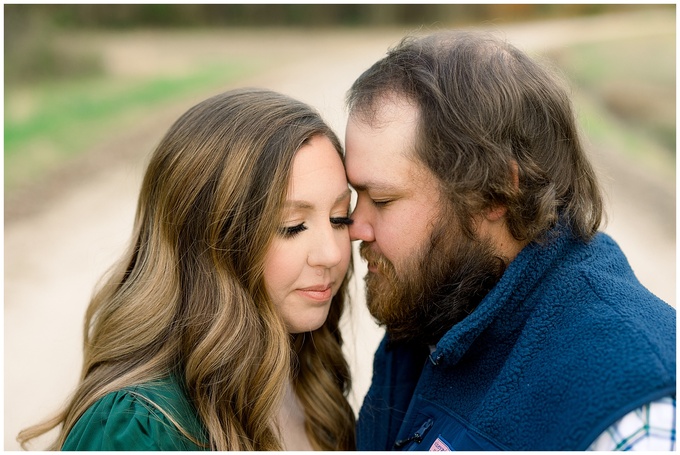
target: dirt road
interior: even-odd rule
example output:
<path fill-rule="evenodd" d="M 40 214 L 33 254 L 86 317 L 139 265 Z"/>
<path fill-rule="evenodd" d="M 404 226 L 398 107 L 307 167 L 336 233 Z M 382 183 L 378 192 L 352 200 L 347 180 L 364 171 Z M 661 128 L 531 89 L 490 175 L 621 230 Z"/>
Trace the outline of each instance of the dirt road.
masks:
<path fill-rule="evenodd" d="M 40 212 L 28 217 L 5 220 L 5 414 L 4 449 L 17 450 L 16 432 L 52 412 L 65 400 L 79 377 L 83 314 L 93 286 L 122 250 L 129 235 L 146 154 L 178 115 L 214 90 L 165 110 L 134 128 L 102 141 L 94 156 L 111 156 L 121 150 L 136 150 L 122 159 L 109 161 L 102 170 L 80 180 L 77 185 L 62 190 Z M 102 46 L 108 64 L 113 72 L 182 71 L 190 55 L 194 62 L 257 53 L 277 61 L 276 70 L 232 85 L 262 86 L 286 93 L 316 106 L 341 137 L 344 133 L 343 95 L 354 79 L 402 36 L 406 30 L 343 31 L 238 31 L 157 35 L 138 33 L 91 38 L 92 45 Z M 606 229 L 619 241 L 643 283 L 668 302 L 675 305 L 675 179 L 650 174 L 643 165 L 627 161 L 612 151 L 595 151 L 594 159 L 607 178 L 607 189 L 610 196 L 610 223 Z M 648 20 L 628 16 L 499 28 L 495 29 L 523 49 L 541 51 L 563 44 L 565 39 L 609 39 L 622 35 L 631 36 L 674 32 L 674 17 L 652 17 Z M 372 354 L 382 334 L 364 310 L 362 282 L 356 279 L 352 313 L 345 326 L 355 386 L 353 401 L 357 409 L 370 383 Z M 357 260 L 355 276 L 362 277 L 366 268 Z M 43 449 L 51 435 L 32 446 Z"/>

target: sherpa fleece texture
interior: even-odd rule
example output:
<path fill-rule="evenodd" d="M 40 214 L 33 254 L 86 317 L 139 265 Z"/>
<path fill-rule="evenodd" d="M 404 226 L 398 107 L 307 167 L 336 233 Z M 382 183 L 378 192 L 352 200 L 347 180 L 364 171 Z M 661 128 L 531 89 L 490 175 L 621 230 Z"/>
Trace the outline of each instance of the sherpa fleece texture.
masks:
<path fill-rule="evenodd" d="M 501 279 L 473 313 L 446 333 L 429 356 L 427 350 L 416 346 L 389 344 L 387 336 L 378 348 L 375 359 L 373 382 L 360 412 L 357 430 L 358 450 L 393 450 L 397 440 L 404 450 L 428 450 L 432 448 L 462 450 L 584 450 L 605 430 L 623 416 L 643 404 L 676 393 L 676 311 L 639 284 L 619 246 L 602 232 L 587 244 L 576 238 L 567 230 L 556 227 L 550 241 L 528 245 L 510 265 Z"/>

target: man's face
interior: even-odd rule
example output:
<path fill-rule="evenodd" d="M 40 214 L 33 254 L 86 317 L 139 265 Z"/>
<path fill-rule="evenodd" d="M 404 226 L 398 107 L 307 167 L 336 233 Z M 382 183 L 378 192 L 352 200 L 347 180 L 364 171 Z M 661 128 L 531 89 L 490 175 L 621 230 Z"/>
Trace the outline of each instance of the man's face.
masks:
<path fill-rule="evenodd" d="M 436 342 L 445 331 L 470 313 L 503 273 L 504 266 L 487 237 L 471 239 L 464 235 L 440 189 L 436 176 L 413 156 L 419 110 L 403 98 L 394 97 L 385 100 L 370 123 L 363 121 L 361 116 L 350 116 L 346 131 L 346 170 L 349 182 L 358 193 L 357 205 L 352 215 L 354 222 L 350 227 L 351 240 L 362 240 L 361 255 L 369 264 L 366 278 L 367 304 L 372 315 L 387 328 L 393 339 L 417 339 L 430 344 Z"/>
<path fill-rule="evenodd" d="M 354 223 L 350 227 L 350 237 L 354 240 L 361 240 L 368 244 L 372 253 L 383 257 L 391 263 L 400 275 L 407 262 L 430 237 L 440 206 L 440 193 L 437 178 L 412 156 L 419 116 L 417 107 L 401 97 L 390 97 L 382 103 L 374 120 L 370 125 L 357 116 L 350 116 L 346 131 L 346 152 L 345 163 L 348 180 L 357 192 L 357 204 L 352 216 Z M 370 272 L 377 273 L 376 264 L 369 262 L 368 267 Z"/>

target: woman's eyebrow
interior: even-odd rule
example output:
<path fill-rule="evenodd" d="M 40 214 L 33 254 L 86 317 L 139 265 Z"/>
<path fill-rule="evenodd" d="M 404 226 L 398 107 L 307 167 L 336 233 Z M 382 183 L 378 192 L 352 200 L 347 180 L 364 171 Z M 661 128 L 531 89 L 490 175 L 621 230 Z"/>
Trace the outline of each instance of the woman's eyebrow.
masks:
<path fill-rule="evenodd" d="M 284 205 L 285 208 L 299 209 L 306 210 L 313 209 L 315 205 L 310 202 L 302 200 L 287 200 Z M 351 190 L 348 188 L 336 198 L 333 205 L 335 205 L 341 202 L 346 199 L 351 197 Z"/>

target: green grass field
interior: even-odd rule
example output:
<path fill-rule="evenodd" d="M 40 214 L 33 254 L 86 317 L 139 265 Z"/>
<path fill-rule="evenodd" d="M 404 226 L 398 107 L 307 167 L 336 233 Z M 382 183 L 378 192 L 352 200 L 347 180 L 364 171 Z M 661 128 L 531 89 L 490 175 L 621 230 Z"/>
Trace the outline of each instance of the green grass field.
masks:
<path fill-rule="evenodd" d="M 241 60 L 236 59 L 219 65 L 197 66 L 187 75 L 172 77 L 159 75 L 142 78 L 116 78 L 103 74 L 73 80 L 63 79 L 28 85 L 15 84 L 5 87 L 4 148 L 5 192 L 40 178 L 67 160 L 82 153 L 102 139 L 163 107 L 165 103 L 176 102 L 200 92 L 208 92 L 214 87 L 223 86 L 238 78 L 246 78 L 265 68 L 265 63 L 255 59 Z M 637 158 L 661 162 L 661 167 L 675 169 L 675 35 L 670 36 L 572 46 L 546 56 L 564 72 L 574 89 L 574 98 L 579 119 L 588 138 L 616 149 Z"/>
<path fill-rule="evenodd" d="M 156 77 L 127 79 L 111 78 L 105 75 L 83 80 L 46 82 L 25 87 L 11 87 L 6 90 L 4 130 L 5 190 L 10 191 L 17 186 L 40 177 L 65 160 L 82 153 L 106 135 L 117 129 L 133 124 L 135 120 L 160 108 L 166 103 L 181 100 L 195 93 L 201 93 L 253 73 L 256 67 L 253 62 L 234 62 L 197 69 L 189 75 L 178 77 Z"/>
<path fill-rule="evenodd" d="M 576 107 L 582 127 L 589 139 L 604 143 L 635 159 L 647 162 L 665 163 L 667 170 L 674 172 L 675 166 L 676 120 L 676 104 L 675 35 L 669 35 L 572 46 L 549 55 L 568 78 L 574 90 Z"/>

